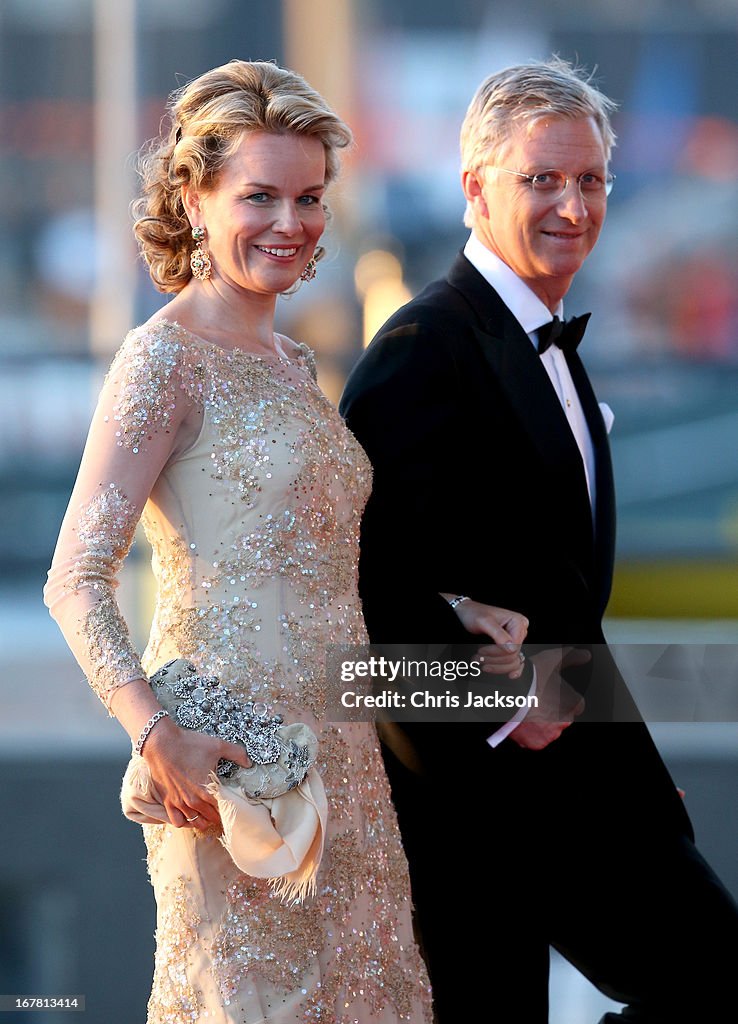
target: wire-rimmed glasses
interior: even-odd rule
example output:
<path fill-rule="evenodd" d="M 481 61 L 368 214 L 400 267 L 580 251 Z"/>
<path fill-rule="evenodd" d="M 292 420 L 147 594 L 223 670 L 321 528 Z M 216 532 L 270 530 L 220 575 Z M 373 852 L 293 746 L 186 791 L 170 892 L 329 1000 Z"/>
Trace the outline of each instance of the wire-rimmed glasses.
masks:
<path fill-rule="evenodd" d="M 514 175 L 526 181 L 535 195 L 540 198 L 555 201 L 563 197 L 572 178 L 563 171 L 552 169 L 531 174 L 494 165 L 491 169 Z M 583 199 L 592 201 L 603 200 L 610 195 L 616 177 L 608 171 L 604 175 L 589 171 L 578 175 L 575 180 Z"/>

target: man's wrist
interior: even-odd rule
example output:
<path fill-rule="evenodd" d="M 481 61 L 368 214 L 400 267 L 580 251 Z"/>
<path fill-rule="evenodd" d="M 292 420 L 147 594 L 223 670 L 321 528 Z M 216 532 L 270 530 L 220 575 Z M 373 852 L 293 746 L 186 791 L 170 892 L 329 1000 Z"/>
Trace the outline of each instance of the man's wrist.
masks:
<path fill-rule="evenodd" d="M 493 749 L 501 743 L 524 721 L 528 713 L 528 709 L 519 709 L 510 719 L 487 737 L 487 742 Z M 527 693 L 529 697 L 535 696 L 537 688 L 537 675 L 533 661 L 526 661 L 523 674 L 520 678 L 528 685 Z"/>

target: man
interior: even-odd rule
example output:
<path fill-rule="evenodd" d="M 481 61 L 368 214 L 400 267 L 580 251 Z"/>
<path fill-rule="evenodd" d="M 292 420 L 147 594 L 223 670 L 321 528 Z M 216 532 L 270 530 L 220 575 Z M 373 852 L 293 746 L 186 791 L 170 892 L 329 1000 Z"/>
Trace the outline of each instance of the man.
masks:
<path fill-rule="evenodd" d="M 614 543 L 614 496 L 605 422 L 576 349 L 583 322 L 559 334 L 562 300 L 601 232 L 612 182 L 609 166 L 612 103 L 568 63 L 557 59 L 507 69 L 486 79 L 471 103 L 462 130 L 462 181 L 471 236 L 446 279 L 433 283 L 384 325 L 348 380 L 341 410 L 374 464 L 375 482 L 362 533 L 361 587 L 370 636 L 381 643 L 470 641 L 469 632 L 521 638 L 528 620 L 529 659 L 537 668 L 521 680 L 548 701 L 557 681 L 555 646 L 592 644 L 593 662 L 570 654 L 561 672 L 585 699 L 553 722 L 531 712 L 501 724 L 393 725 L 384 752 L 411 869 L 416 908 L 441 1024 L 482 1020 L 542 1024 L 548 1020 L 548 956 L 551 943 L 608 995 L 628 1005 L 621 1019 L 644 1023 L 728 1021 L 736 1011 L 727 983 L 738 956 L 738 909 L 693 845 L 691 827 L 677 791 L 608 656 L 600 624 L 611 585 Z"/>

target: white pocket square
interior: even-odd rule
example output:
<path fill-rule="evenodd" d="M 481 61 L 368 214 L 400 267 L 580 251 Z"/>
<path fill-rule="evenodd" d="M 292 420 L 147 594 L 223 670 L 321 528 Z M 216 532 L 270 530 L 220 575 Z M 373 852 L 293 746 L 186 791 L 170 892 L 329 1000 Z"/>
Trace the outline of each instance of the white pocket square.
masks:
<path fill-rule="evenodd" d="M 614 413 L 608 404 L 600 401 L 599 406 L 607 433 L 610 433 L 614 420 Z"/>

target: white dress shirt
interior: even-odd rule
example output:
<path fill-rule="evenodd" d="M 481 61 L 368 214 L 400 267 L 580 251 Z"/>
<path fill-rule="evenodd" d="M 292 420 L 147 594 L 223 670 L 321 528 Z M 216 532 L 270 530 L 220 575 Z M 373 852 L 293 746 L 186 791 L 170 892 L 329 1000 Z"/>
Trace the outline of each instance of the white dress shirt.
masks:
<path fill-rule="evenodd" d="M 473 232 L 464 248 L 464 255 L 484 278 L 495 290 L 529 337 L 536 350 L 538 345 L 537 329 L 552 321 L 554 315 L 523 281 L 495 254 L 485 247 Z M 595 469 L 593 448 L 585 417 L 563 351 L 553 343 L 541 357 L 541 361 L 548 374 L 566 417 L 581 454 L 591 505 L 594 509 L 595 495 Z M 554 314 L 563 320 L 563 302 L 559 302 Z"/>
<path fill-rule="evenodd" d="M 526 284 L 498 256 L 483 245 L 473 231 L 463 251 L 466 258 L 494 289 L 528 336 L 537 351 L 538 342 L 536 330 L 552 320 L 554 315 Z M 595 481 L 594 452 L 588 427 L 563 351 L 554 343 L 544 353 L 541 358 L 566 417 L 581 454 L 591 505 L 594 509 Z M 498 746 L 526 716 L 528 709 L 522 708 L 486 740 L 493 747 Z M 535 695 L 537 682 L 534 668 L 533 680 L 528 695 Z M 559 302 L 554 314 L 563 320 L 563 302 Z"/>

